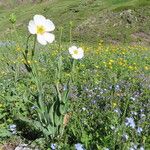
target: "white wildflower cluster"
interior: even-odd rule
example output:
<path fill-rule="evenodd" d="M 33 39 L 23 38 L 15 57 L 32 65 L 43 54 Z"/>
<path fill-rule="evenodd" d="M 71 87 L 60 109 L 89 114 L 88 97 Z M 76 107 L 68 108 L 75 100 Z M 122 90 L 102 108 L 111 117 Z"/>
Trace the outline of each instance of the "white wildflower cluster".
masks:
<path fill-rule="evenodd" d="M 28 29 L 30 33 L 37 36 L 37 41 L 42 45 L 46 45 L 48 43 L 52 43 L 55 39 L 55 35 L 51 33 L 50 32 L 54 31 L 55 27 L 54 23 L 50 20 L 45 18 L 44 16 L 40 15 L 35 15 L 31 21 L 29 22 Z M 76 46 L 71 46 L 69 49 L 69 53 L 71 54 L 72 58 L 76 59 L 80 59 L 83 58 L 84 54 L 84 53 L 83 49 L 79 47 L 78 49 Z"/>

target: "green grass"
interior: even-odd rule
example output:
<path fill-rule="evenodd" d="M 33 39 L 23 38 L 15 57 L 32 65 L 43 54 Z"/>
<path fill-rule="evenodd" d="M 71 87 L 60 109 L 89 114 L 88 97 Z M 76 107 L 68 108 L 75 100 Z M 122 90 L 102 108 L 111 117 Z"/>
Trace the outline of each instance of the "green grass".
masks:
<path fill-rule="evenodd" d="M 143 44 L 149 44 L 146 40 L 139 36 L 137 39 L 132 39 L 131 35 L 142 31 L 146 35 L 150 33 L 149 28 L 150 22 L 149 15 L 150 2 L 147 0 L 138 1 L 140 0 L 107 0 L 108 1 L 103 0 L 99 1 L 100 0 L 78 0 L 74 1 L 68 0 L 55 0 L 53 1 L 47 1 L 45 2 L 32 4 L 30 3 L 12 7 L 8 12 L 8 8 L 1 9 L 0 18 L 0 33 L 3 35 L 0 37 L 1 41 L 4 37 L 10 37 L 10 32 L 13 30 L 9 22 L 9 17 L 11 13 L 15 14 L 17 18 L 17 22 L 16 24 L 17 28 L 20 32 L 21 36 L 22 35 L 26 34 L 28 22 L 36 14 L 42 14 L 49 18 L 54 22 L 56 26 L 56 30 L 55 32 L 57 37 L 59 37 L 59 30 L 62 26 L 64 30 L 63 33 L 63 37 L 64 41 L 68 41 L 69 35 L 70 21 L 73 22 L 73 37 L 74 41 L 78 41 L 90 43 L 94 43 L 98 42 L 102 39 L 107 43 L 127 43 L 136 42 L 136 43 L 140 42 Z M 125 12 L 129 9 L 133 10 L 131 14 L 124 15 L 121 19 L 120 12 Z M 128 19 L 131 20 L 131 23 L 128 22 Z M 141 19 L 144 18 L 144 20 Z"/>
<path fill-rule="evenodd" d="M 139 147 L 149 148 L 149 126 L 148 122 L 149 114 L 149 105 L 148 107 L 150 92 L 149 88 L 150 80 L 149 76 L 150 70 L 150 52 L 148 48 L 137 46 L 130 46 L 126 47 L 116 46 L 106 46 L 99 42 L 99 45 L 92 47 L 86 45 L 82 45 L 85 55 L 82 60 L 76 60 L 75 66 L 73 74 L 74 79 L 71 83 L 70 87 L 70 91 L 67 108 L 71 115 L 71 117 L 65 129 L 64 135 L 61 137 L 55 137 L 55 140 L 44 138 L 45 133 L 38 126 L 37 121 L 44 124 L 45 130 L 49 124 L 45 126 L 45 121 L 40 120 L 37 113 L 43 113 L 38 109 L 39 105 L 38 100 L 42 91 L 42 102 L 44 102 L 44 115 L 40 115 L 46 118 L 47 106 L 53 102 L 52 97 L 55 97 L 55 92 L 54 87 L 55 83 L 59 83 L 60 94 L 62 95 L 67 84 L 70 76 L 72 76 L 71 70 L 72 60 L 68 50 L 69 45 L 66 44 L 61 46 L 62 62 L 60 81 L 58 80 L 56 76 L 58 72 L 56 71 L 58 56 L 60 56 L 60 50 L 58 44 L 50 44 L 47 46 L 36 47 L 35 55 L 33 60 L 30 59 L 32 46 L 29 46 L 29 54 L 28 60 L 30 60 L 33 71 L 31 74 L 25 68 L 21 49 L 17 50 L 15 45 L 9 48 L 11 49 L 3 48 L 1 52 L 4 54 L 0 58 L 0 87 L 1 91 L 0 96 L 0 129 L 0 144 L 7 143 L 6 138 L 11 144 L 16 143 L 18 146 L 18 141 L 30 143 L 32 141 L 33 146 L 38 145 L 41 150 L 49 150 L 50 144 L 54 142 L 61 147 L 58 149 L 75 150 L 74 144 L 78 143 L 82 143 L 86 149 L 105 150 L 104 148 L 115 149 L 128 149 L 133 146 L 133 143 Z M 12 135 L 8 129 L 10 124 L 17 124 L 17 135 Z M 135 129 L 125 123 L 129 117 L 133 119 L 136 125 Z M 140 126 L 143 130 L 141 134 L 136 131 Z M 128 139 L 123 139 L 124 135 L 128 135 Z M 27 119 L 22 119 L 23 115 Z"/>
<path fill-rule="evenodd" d="M 2 1 L 6 4 L 0 6 L 0 99 L 0 150 L 1 144 L 6 146 L 11 145 L 17 145 L 20 143 L 30 143 L 29 146 L 37 146 L 42 150 L 49 150 L 52 142 L 60 147 L 56 149 L 75 150 L 74 144 L 78 143 L 82 143 L 86 150 L 91 149 L 97 150 L 114 149 L 126 150 L 135 147 L 149 149 L 150 145 L 149 130 L 149 106 L 148 106 L 150 94 L 150 62 L 149 39 L 150 11 L 149 13 L 150 2 L 146 0 L 62 0 L 55 0 L 39 3 L 25 3 L 18 5 L 9 1 Z M 26 49 L 26 41 L 29 34 L 27 27 L 29 22 L 35 14 L 41 14 L 53 21 L 56 27 L 55 34 L 57 39 L 54 43 L 44 46 L 36 43 L 34 48 L 34 36 L 31 36 L 28 43 L 28 48 Z M 72 44 L 82 47 L 84 51 L 84 57 L 80 60 L 73 60 L 68 50 Z M 8 21 L 12 13 L 16 15 L 18 21 L 13 25 Z M 17 126 L 17 134 L 13 134 L 12 130 L 9 126 L 13 124 Z M 10 45 L 4 46 L 8 40 L 15 42 Z M 62 40 L 60 43 L 60 32 L 63 28 Z M 70 33 L 70 26 L 72 23 L 72 29 Z M 72 35 L 72 41 L 70 41 L 70 34 Z M 145 46 L 140 46 L 136 44 L 142 44 Z M 33 50 L 35 51 L 33 58 Z M 107 43 L 113 43 L 112 45 Z"/>

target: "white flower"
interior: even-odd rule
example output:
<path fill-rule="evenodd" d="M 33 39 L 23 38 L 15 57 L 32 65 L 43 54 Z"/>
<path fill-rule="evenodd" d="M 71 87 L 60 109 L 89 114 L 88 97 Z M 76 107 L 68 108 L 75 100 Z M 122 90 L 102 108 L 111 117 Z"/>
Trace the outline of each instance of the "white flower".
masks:
<path fill-rule="evenodd" d="M 55 39 L 55 38 L 54 34 L 50 33 L 49 32 L 53 31 L 55 28 L 55 24 L 54 26 L 53 22 L 41 15 L 36 15 L 32 18 L 34 19 L 30 21 L 28 27 L 29 32 L 32 34 L 36 34 L 37 36 L 37 40 L 40 44 L 45 45 L 48 43 L 52 43 Z"/>
<path fill-rule="evenodd" d="M 87 109 L 84 107 L 81 109 L 84 111 Z"/>
<path fill-rule="evenodd" d="M 80 59 L 84 56 L 84 52 L 82 48 L 78 48 L 75 46 L 73 46 L 69 48 L 69 52 L 72 56 L 74 59 Z"/>

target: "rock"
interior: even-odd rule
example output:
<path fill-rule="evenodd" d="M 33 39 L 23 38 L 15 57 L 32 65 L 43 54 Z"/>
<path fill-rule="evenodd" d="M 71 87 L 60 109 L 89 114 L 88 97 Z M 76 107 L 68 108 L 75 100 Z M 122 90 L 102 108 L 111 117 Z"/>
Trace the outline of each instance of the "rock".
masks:
<path fill-rule="evenodd" d="M 31 148 L 26 144 L 20 144 L 14 149 L 17 150 L 40 150 L 37 148 Z"/>
<path fill-rule="evenodd" d="M 21 144 L 14 149 L 16 150 L 33 150 L 31 149 L 26 145 L 28 144 Z"/>

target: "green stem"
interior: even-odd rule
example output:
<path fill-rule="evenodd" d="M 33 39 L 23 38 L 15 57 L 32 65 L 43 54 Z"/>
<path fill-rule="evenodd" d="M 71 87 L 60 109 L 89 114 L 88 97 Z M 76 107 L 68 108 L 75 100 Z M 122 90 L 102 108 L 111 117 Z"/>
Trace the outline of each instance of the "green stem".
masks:
<path fill-rule="evenodd" d="M 126 115 L 127 110 L 129 103 L 130 99 L 129 101 L 129 97 L 126 103 L 124 112 L 122 118 L 122 120 L 124 120 Z"/>
<path fill-rule="evenodd" d="M 18 61 L 16 65 L 15 76 L 15 82 L 17 82 L 19 71 L 19 66 Z M 19 38 L 17 37 L 19 37 L 17 32 L 15 24 L 13 24 L 13 28 L 14 30 L 17 43 L 19 43 Z M 17 52 L 17 56 L 18 58 L 18 54 Z"/>
<path fill-rule="evenodd" d="M 73 59 L 71 72 L 71 76 L 72 82 L 74 82 L 74 78 L 75 70 L 75 66 L 76 62 L 75 59 Z"/>
<path fill-rule="evenodd" d="M 72 42 L 72 22 L 70 22 L 70 46 Z"/>
<path fill-rule="evenodd" d="M 42 90 L 42 85 L 40 81 L 38 80 L 40 79 L 37 72 L 35 67 L 34 66 L 33 64 L 32 71 L 32 76 L 35 82 L 37 88 L 38 94 L 37 105 L 40 105 L 38 106 L 39 110 L 37 111 L 38 115 L 40 121 L 43 122 L 44 119 L 44 124 L 47 124 L 47 120 L 45 116 L 45 114 L 46 110 L 45 105 L 43 101 Z"/>
<path fill-rule="evenodd" d="M 29 45 L 28 45 L 30 37 L 31 37 L 31 34 L 30 34 L 27 39 L 25 51 L 23 54 L 24 60 L 25 58 L 25 63 L 24 64 L 28 72 L 31 72 L 32 70 L 30 64 L 28 62 L 28 51 Z"/>
<path fill-rule="evenodd" d="M 15 24 L 13 24 L 13 28 L 15 33 L 15 38 L 16 36 L 17 43 L 20 43 L 18 36 L 19 38 L 19 36 L 17 32 Z"/>
<path fill-rule="evenodd" d="M 25 52 L 25 57 L 27 60 L 28 55 L 27 57 L 28 54 L 28 50 L 29 46 L 28 43 L 29 45 L 29 40 L 31 36 L 31 34 L 30 34 L 27 39 Z"/>
<path fill-rule="evenodd" d="M 59 53 L 61 49 L 62 38 L 63 30 L 63 26 L 62 28 L 61 26 L 60 31 L 59 44 Z"/>
<path fill-rule="evenodd" d="M 38 92 L 38 98 L 39 104 L 43 111 L 44 109 L 44 104 L 42 100 L 42 86 L 38 79 L 39 79 L 38 75 L 34 66 L 33 64 L 33 70 L 32 68 L 33 72 L 32 70 L 32 76 L 36 84 Z"/>
<path fill-rule="evenodd" d="M 34 42 L 34 43 L 32 51 L 31 60 L 33 60 L 34 55 L 35 51 L 36 41 L 36 37 L 35 35 Z"/>

